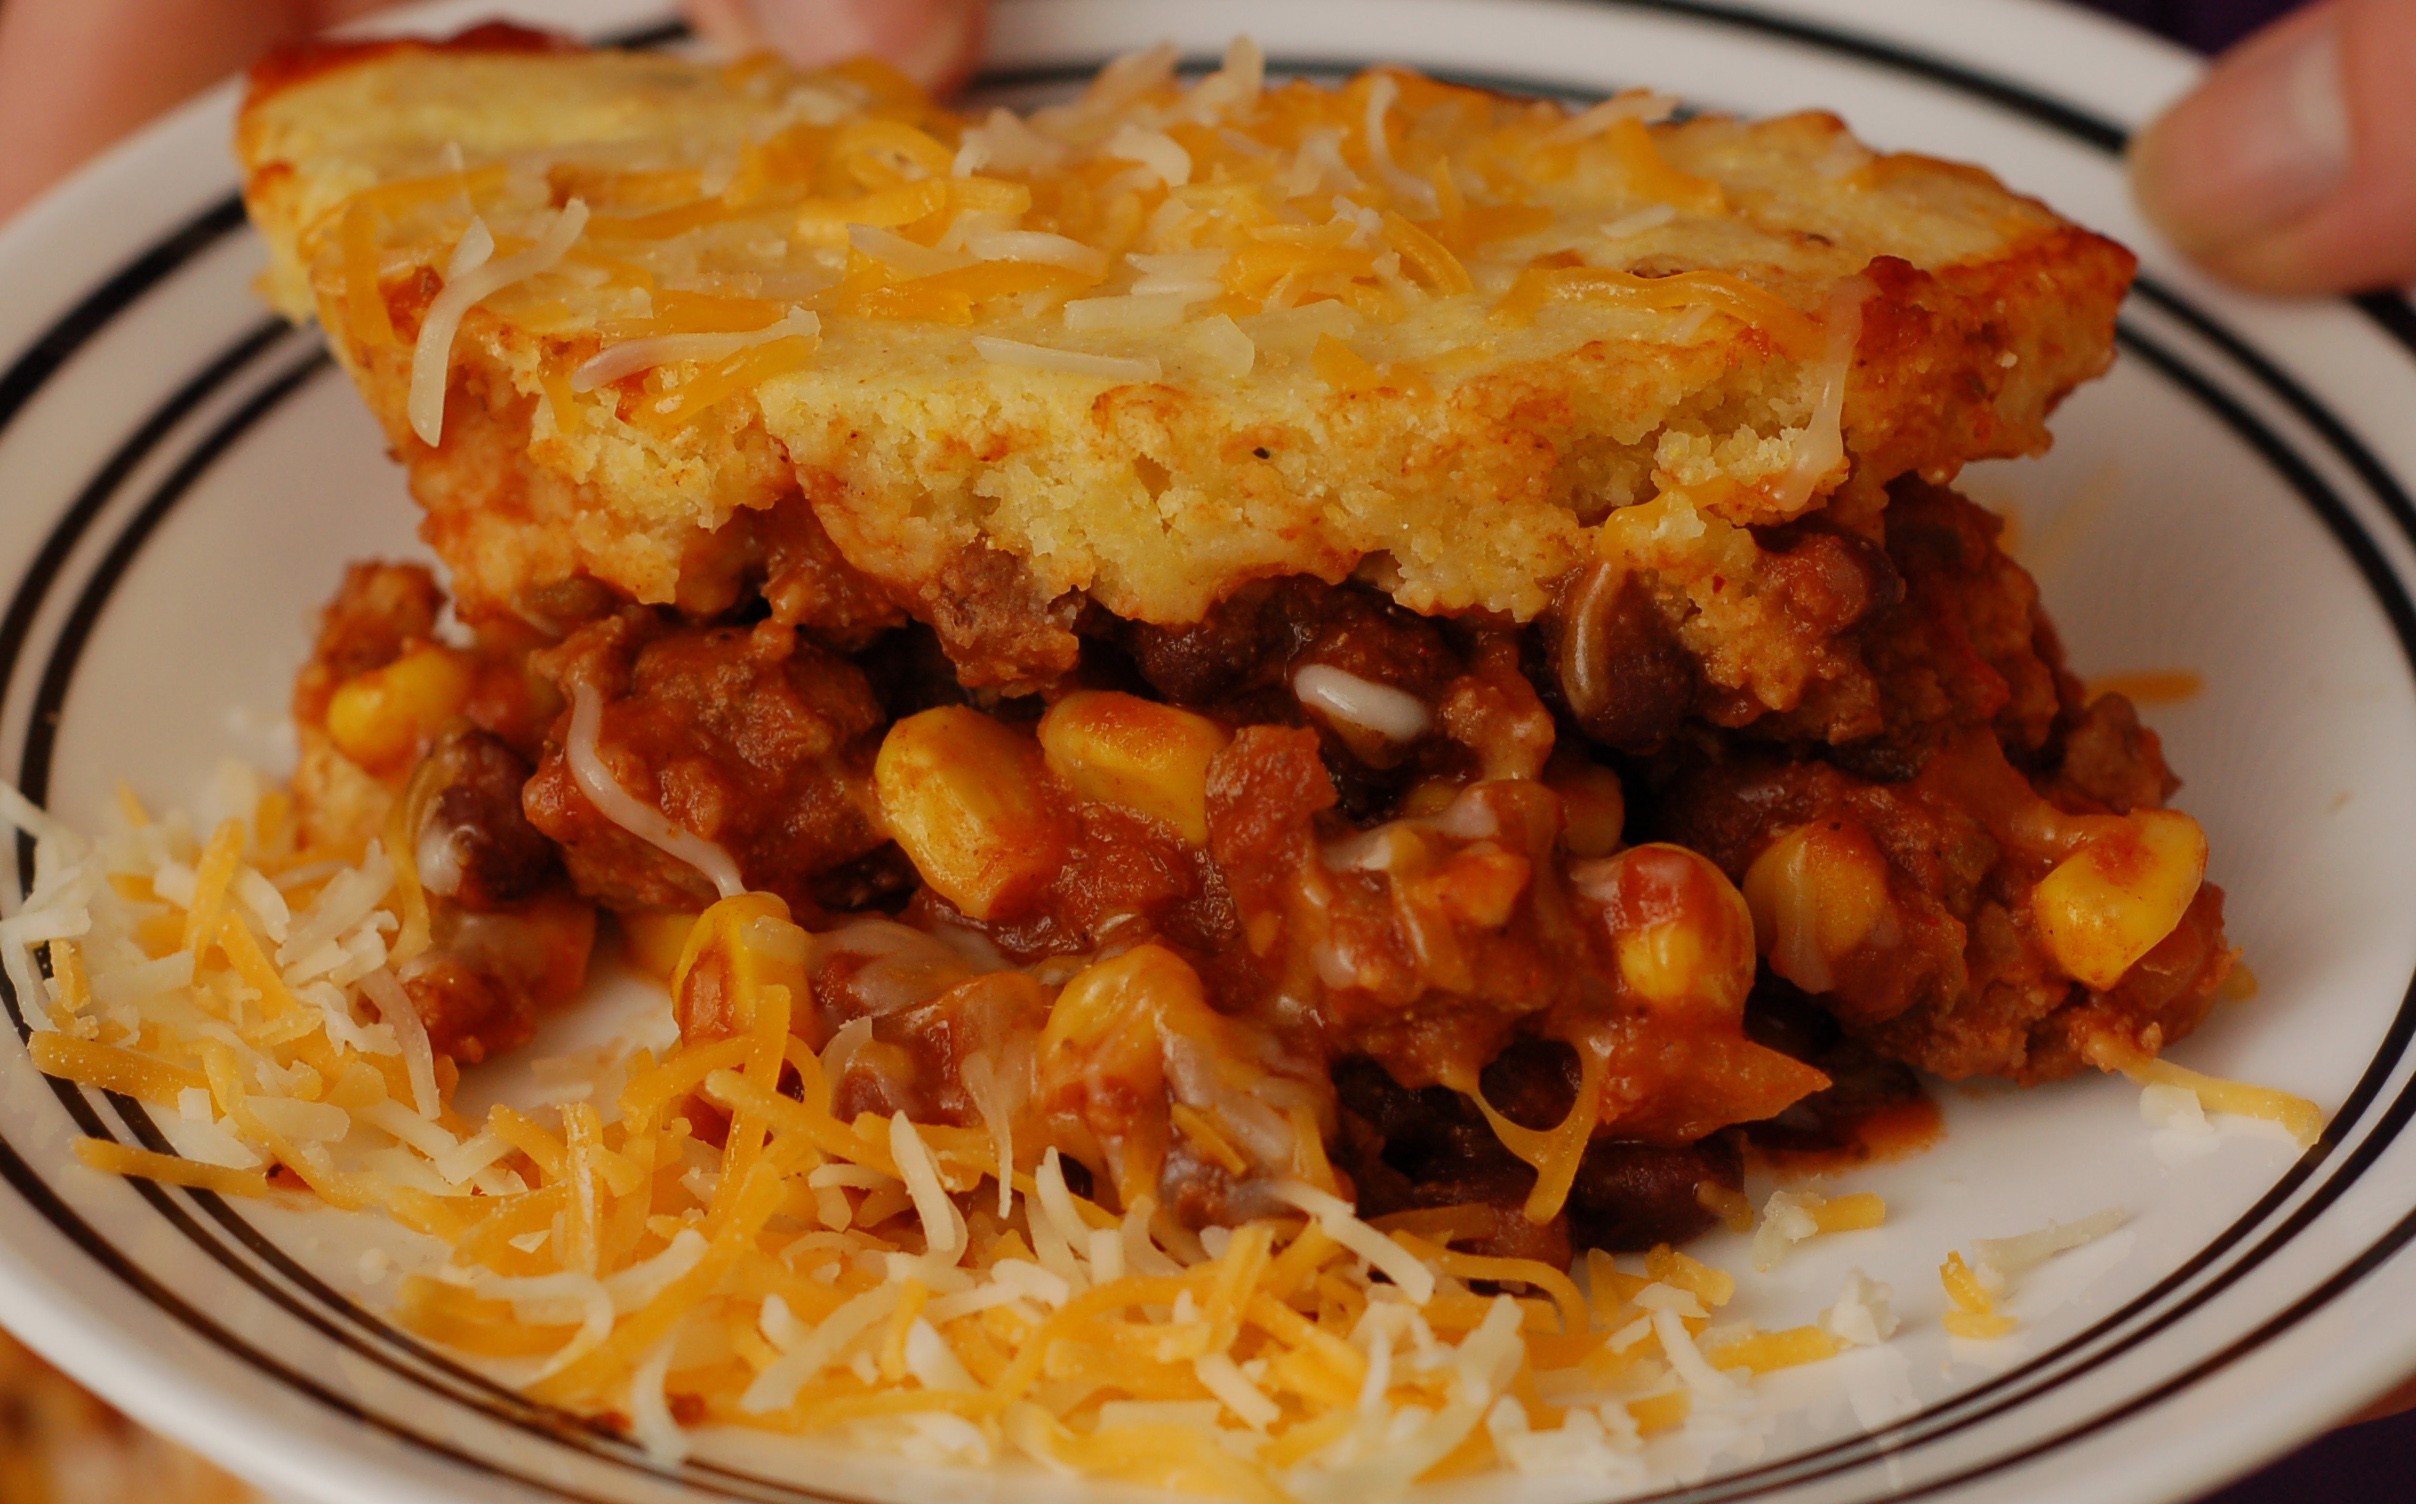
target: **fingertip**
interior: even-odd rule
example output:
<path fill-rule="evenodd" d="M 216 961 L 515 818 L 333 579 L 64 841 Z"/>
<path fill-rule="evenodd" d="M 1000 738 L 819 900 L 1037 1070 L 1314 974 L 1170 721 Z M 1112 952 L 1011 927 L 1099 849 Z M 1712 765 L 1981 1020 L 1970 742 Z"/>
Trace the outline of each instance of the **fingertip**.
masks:
<path fill-rule="evenodd" d="M 2180 250 L 2225 280 L 2262 292 L 2301 294 L 2362 290 L 2416 280 L 2416 96 L 2406 85 L 2416 74 L 2416 8 L 2396 0 L 2336 0 L 2280 22 L 2218 61 L 2201 85 L 2140 133 L 2128 154 L 2131 183 L 2141 210 Z"/>

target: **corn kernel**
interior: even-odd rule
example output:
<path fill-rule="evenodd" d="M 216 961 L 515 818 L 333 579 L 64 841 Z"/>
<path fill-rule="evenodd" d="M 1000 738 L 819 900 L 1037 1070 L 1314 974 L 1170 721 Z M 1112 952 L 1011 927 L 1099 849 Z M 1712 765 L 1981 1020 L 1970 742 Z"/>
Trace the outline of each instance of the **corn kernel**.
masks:
<path fill-rule="evenodd" d="M 2032 913 L 2050 953 L 2070 976 L 2096 991 L 2113 988 L 2127 971 L 2177 927 L 2203 881 L 2208 849 L 2203 830 L 2189 816 L 2170 810 L 2139 810 L 2128 816 L 2122 828 L 2087 842 L 2044 877 L 2032 894 Z"/>
<path fill-rule="evenodd" d="M 1145 1053 L 1153 1063 L 1158 1055 L 1157 1021 L 1162 1010 L 1182 1014 L 1206 1006 L 1204 990 L 1194 970 L 1171 950 L 1147 943 L 1090 966 L 1072 978 L 1059 993 L 1037 1048 L 1043 1072 L 1072 1053 L 1093 1057 L 1119 1035 L 1123 1045 Z"/>
<path fill-rule="evenodd" d="M 1614 953 L 1624 984 L 1646 1004 L 1656 1008 L 1701 1008 L 1716 1016 L 1739 1017 L 1756 968 L 1753 921 L 1743 897 L 1718 868 L 1701 855 L 1672 845 L 1652 844 L 1629 849 L 1608 860 L 1586 886 L 1603 897 L 1614 938 Z"/>
<path fill-rule="evenodd" d="M 813 938 L 793 921 L 786 902 L 769 893 L 748 893 L 719 901 L 699 916 L 671 916 L 689 920 L 683 946 L 668 976 L 681 1035 L 692 1044 L 728 1037 L 755 1026 L 750 1004 L 774 986 L 783 989 L 792 1006 L 802 1007 L 810 995 L 808 974 Z"/>
<path fill-rule="evenodd" d="M 875 761 L 874 784 L 890 832 L 928 885 L 969 916 L 986 920 L 1013 913 L 1037 895 L 1062 867 L 1071 840 L 1066 818 L 1047 793 L 1041 750 L 1032 739 L 969 707 L 951 706 L 927 710 L 896 723 L 885 738 Z"/>
<path fill-rule="evenodd" d="M 1120 1195 L 1127 1199 L 1154 1190 L 1168 1144 L 1169 1118 L 1135 1108 L 1137 1104 L 1162 1100 L 1166 1089 L 1166 1040 L 1180 1040 L 1217 1074 L 1230 1080 L 1240 1063 L 1219 1047 L 1224 1033 L 1194 969 L 1164 946 L 1144 944 L 1086 968 L 1067 983 L 1055 999 L 1035 1053 L 1035 1102 L 1052 1118 L 1067 1149 L 1087 1164 L 1112 1166 Z"/>
<path fill-rule="evenodd" d="M 325 726 L 338 749 L 354 762 L 374 771 L 391 770 L 462 711 L 472 687 L 472 672 L 459 656 L 439 644 L 424 644 L 380 668 L 356 676 L 339 686 L 329 701 Z"/>
<path fill-rule="evenodd" d="M 1564 824 L 1562 840 L 1567 852 L 1580 859 L 1607 857 L 1616 852 L 1622 838 L 1625 811 L 1623 789 L 1616 773 L 1599 765 L 1583 764 L 1566 772 L 1549 774 L 1546 782 L 1561 798 Z"/>
<path fill-rule="evenodd" d="M 1775 973 L 1811 993 L 1827 992 L 1836 985 L 1836 966 L 1865 942 L 1887 912 L 1889 904 L 1889 865 L 1859 824 L 1837 819 L 1804 825 L 1784 834 L 1752 862 L 1743 886 L 1759 945 Z"/>
<path fill-rule="evenodd" d="M 1232 740 L 1229 729 L 1205 717 L 1115 691 L 1082 691 L 1058 701 L 1041 720 L 1037 733 L 1049 768 L 1086 801 L 1115 805 L 1165 823 L 1194 846 L 1207 843 L 1206 786 L 1208 764 Z"/>

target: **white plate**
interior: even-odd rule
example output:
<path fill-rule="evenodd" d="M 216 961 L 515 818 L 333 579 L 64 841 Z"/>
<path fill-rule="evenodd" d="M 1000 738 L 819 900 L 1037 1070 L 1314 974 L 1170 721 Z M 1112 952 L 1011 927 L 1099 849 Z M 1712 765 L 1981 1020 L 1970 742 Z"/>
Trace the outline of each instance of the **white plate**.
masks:
<path fill-rule="evenodd" d="M 2193 1158 L 2151 1140 L 2127 1085 L 2100 1078 L 2028 1093 L 1948 1091 L 1949 1137 L 1927 1156 L 1852 1177 L 1889 1198 L 1886 1230 L 1810 1244 L 1746 1299 L 1764 1323 L 1808 1320 L 1854 1264 L 1893 1284 L 1906 1329 L 1888 1349 L 1766 1381 L 1767 1435 L 1716 1458 L 1686 1500 L 2159 1500 L 2194 1494 L 2304 1438 L 2416 1366 L 2416 1272 L 2402 1250 L 2416 1230 L 2412 973 L 2416 971 L 2416 507 L 2416 317 L 2400 300 L 2283 307 L 2223 295 L 2156 250 L 2121 189 L 2121 139 L 2191 75 L 2180 54 L 2080 14 L 2029 4 L 1773 0 L 1752 13 L 1692 2 L 1008 0 L 994 30 L 992 85 L 1016 93 L 1059 87 L 1109 53 L 1172 35 L 1203 57 L 1244 27 L 1286 68 L 1354 66 L 1380 57 L 1512 87 L 1590 93 L 1646 82 L 1749 114 L 1827 105 L 1876 143 L 1974 160 L 2147 252 L 2117 371 L 2067 404 L 2051 459 L 1973 471 L 1974 491 L 2019 513 L 2024 543 L 2081 670 L 2199 669 L 2205 693 L 2151 713 L 2206 825 L 2260 997 L 2219 1012 L 2179 1058 L 2308 1094 L 2332 1116 L 2315 1149 L 2242 1128 Z M 0 685 L 0 770 L 76 822 L 99 823 L 119 775 L 154 800 L 195 800 L 220 755 L 280 762 L 282 709 L 311 615 L 350 557 L 415 551 L 403 487 L 367 417 L 310 335 L 276 326 L 247 290 L 261 256 L 233 204 L 224 91 L 120 150 L 0 238 Z M 374 1229 L 112 1180 L 80 1169 L 68 1151 L 81 1132 L 134 1136 L 140 1110 L 46 1083 L 0 1030 L 0 1320 L 131 1413 L 291 1496 L 332 1501 L 1045 1496 L 1079 1489 L 907 1472 L 815 1448 L 713 1449 L 674 1475 L 655 1474 L 629 1445 L 533 1408 L 387 1327 L 358 1257 Z M 2034 1276 L 2015 1301 L 2022 1334 L 1984 1349 L 1947 1343 L 1936 1266 L 1947 1249 L 2110 1206 L 2133 1213 L 2125 1231 Z M 1601 1498 L 1583 1483 L 1483 1489 L 1487 1497 Z M 643 1003 L 625 991 L 573 1026 L 601 1032 Z M 562 0 L 536 12 L 593 31 L 601 8 Z"/>

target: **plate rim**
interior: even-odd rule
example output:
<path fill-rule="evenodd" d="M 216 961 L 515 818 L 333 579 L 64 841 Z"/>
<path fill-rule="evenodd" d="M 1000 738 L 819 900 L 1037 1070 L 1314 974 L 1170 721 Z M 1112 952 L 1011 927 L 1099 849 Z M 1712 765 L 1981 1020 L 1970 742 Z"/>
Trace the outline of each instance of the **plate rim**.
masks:
<path fill-rule="evenodd" d="M 69 186 L 71 190 L 78 185 L 104 183 L 113 177 L 130 177 L 157 150 L 155 143 L 164 138 L 181 138 L 194 128 L 194 115 L 215 116 L 225 110 L 225 99 L 204 99 L 145 133 L 144 137 L 114 151 L 108 159 Z M 1698 0 L 1593 0 L 1593 5 L 1642 12 L 1660 11 L 1733 24 L 1746 17 L 1742 24 L 1759 25 L 1768 22 L 1774 11 L 1702 3 Z M 19 229 L 39 213 L 44 221 L 76 213 L 73 191 L 51 195 L 0 240 L 0 247 L 11 247 L 35 239 L 35 231 Z M 2039 18 L 2052 16 L 2058 24 L 2080 21 L 2091 29 L 2124 29 L 2098 18 L 2054 10 L 2032 0 L 1986 0 L 1989 7 Z M 1836 0 L 1798 0 L 1782 8 L 1789 12 L 1826 17 L 1852 9 Z M 2378 318 L 2384 331 L 2416 354 L 2416 338 Z M 205 223 L 215 226 L 223 216 L 223 206 L 211 209 L 187 224 L 188 232 Z M 1966 1402 L 1978 1392 L 1977 1388 L 1954 1395 L 1940 1405 L 1949 1406 Z M 2187 321 L 2185 300 L 2174 299 L 2166 310 Z M 4 430 L 13 412 L 12 406 L 0 400 L 0 430 Z M 2253 359 L 2261 359 L 2251 346 L 2234 338 L 2238 353 Z M 2401 523 L 2410 530 L 2410 542 L 2416 545 L 2416 513 Z M 1739 1474 L 1728 1474 L 1706 1486 L 1716 1490 L 1724 1482 L 1740 1480 Z M 0 1281 L 9 1281 L 14 1271 L 0 1258 Z M 0 378 L 0 398 L 10 390 L 6 378 Z M 2200 334 L 2221 333 L 2210 324 L 2199 329 Z M 2375 466 L 2387 482 L 2394 481 L 2385 467 Z M 2384 571 L 2404 588 L 2405 583 L 2385 566 Z M 115 283 L 116 277 L 100 285 L 104 291 Z M 7 369 L 12 376 L 21 364 L 21 360 Z M 2402 311 L 2406 306 L 2403 300 L 2395 300 Z M 2406 1010 L 2403 1005 L 2401 1021 L 2406 1022 Z"/>

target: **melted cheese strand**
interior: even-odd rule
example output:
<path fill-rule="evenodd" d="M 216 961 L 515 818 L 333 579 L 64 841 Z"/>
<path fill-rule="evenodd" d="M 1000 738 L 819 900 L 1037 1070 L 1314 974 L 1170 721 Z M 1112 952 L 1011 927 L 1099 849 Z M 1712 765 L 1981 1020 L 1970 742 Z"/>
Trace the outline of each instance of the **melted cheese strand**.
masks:
<path fill-rule="evenodd" d="M 573 691 L 573 713 L 564 748 L 566 762 L 578 787 L 605 817 L 632 835 L 694 869 L 712 882 L 722 898 L 738 897 L 749 890 L 727 850 L 688 831 L 623 788 L 602 761 L 598 749 L 602 699 L 591 685 L 579 684 Z"/>
<path fill-rule="evenodd" d="M 1825 339 L 1817 373 L 1821 389 L 1812 414 L 1795 438 L 1791 463 L 1777 486 L 1776 501 L 1785 514 L 1791 516 L 1808 504 L 1818 483 L 1847 459 L 1842 430 L 1842 407 L 1862 326 L 1864 301 L 1874 290 L 1867 280 L 1857 275 L 1840 282 L 1831 295 L 1824 319 Z"/>
<path fill-rule="evenodd" d="M 535 245 L 499 261 L 491 260 L 496 242 L 482 219 L 473 218 L 448 264 L 444 285 L 430 305 L 414 345 L 407 410 L 410 427 L 422 442 L 433 448 L 441 438 L 452 347 L 462 319 L 476 305 L 503 288 L 548 271 L 560 261 L 584 229 L 589 216 L 584 200 L 570 199 Z"/>
<path fill-rule="evenodd" d="M 1389 73 L 1375 76 L 1369 88 L 1364 126 L 1368 154 L 1372 164 L 1391 192 L 1417 209 L 1421 218 L 1434 218 L 1439 212 L 1439 197 L 1433 184 L 1401 167 L 1392 154 L 1386 118 L 1400 94 L 1399 81 Z"/>
<path fill-rule="evenodd" d="M 792 310 L 780 320 L 752 332 L 675 334 L 630 340 L 610 346 L 577 367 L 570 377 L 570 390 L 581 395 L 653 367 L 680 362 L 709 363 L 779 338 L 816 336 L 820 331 L 819 316 L 808 310 Z"/>
<path fill-rule="evenodd" d="M 1327 664 L 1312 663 L 1296 671 L 1293 682 L 1295 696 L 1303 705 L 1349 725 L 1397 743 L 1416 742 L 1433 728 L 1433 710 L 1420 698 L 1393 686 L 1370 680 Z"/>

